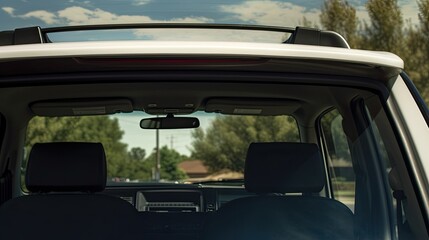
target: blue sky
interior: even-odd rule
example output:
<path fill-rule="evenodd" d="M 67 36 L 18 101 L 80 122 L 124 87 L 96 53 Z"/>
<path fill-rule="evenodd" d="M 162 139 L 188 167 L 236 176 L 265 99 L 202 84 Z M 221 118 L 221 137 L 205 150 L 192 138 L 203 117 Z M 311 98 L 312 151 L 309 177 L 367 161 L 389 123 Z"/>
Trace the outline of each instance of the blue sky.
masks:
<path fill-rule="evenodd" d="M 247 23 L 272 25 L 295 26 L 301 24 L 303 16 L 316 23 L 319 19 L 320 9 L 323 4 L 323 0 L 294 0 L 290 1 L 272 0 L 256 0 L 252 1 L 232 0 L 143 0 L 80 0 L 57 1 L 37 0 L 0 0 L 0 26 L 2 30 L 35 25 L 47 27 L 66 25 L 96 24 L 105 23 L 169 22 L 218 23 Z M 416 1 L 406 0 L 399 1 L 405 19 L 410 19 L 414 23 L 418 22 L 418 11 Z M 347 1 L 356 7 L 358 16 L 364 20 L 369 18 L 364 7 L 366 1 L 360 0 Z M 138 32 L 133 32 L 135 36 L 139 37 Z"/>

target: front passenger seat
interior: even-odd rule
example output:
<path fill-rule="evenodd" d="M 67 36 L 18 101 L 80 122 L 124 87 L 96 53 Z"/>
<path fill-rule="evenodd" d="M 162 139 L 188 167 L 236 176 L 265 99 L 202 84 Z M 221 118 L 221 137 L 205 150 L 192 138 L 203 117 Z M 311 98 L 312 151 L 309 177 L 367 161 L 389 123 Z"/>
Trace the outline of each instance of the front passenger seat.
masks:
<path fill-rule="evenodd" d="M 34 145 L 30 154 L 26 175 L 26 185 L 31 194 L 11 199 L 0 207 L 0 239 L 112 239 L 131 239 L 136 237 L 136 228 L 132 226 L 137 222 L 137 212 L 132 205 L 121 199 L 96 193 L 104 190 L 106 183 L 106 163 L 104 150 L 102 144 L 95 143 L 62 142 L 64 143 L 40 143 Z"/>
<path fill-rule="evenodd" d="M 323 187 L 326 180 L 323 160 L 316 144 L 300 143 L 252 143 L 249 147 L 245 164 L 244 180 L 246 191 L 258 194 L 257 196 L 240 198 L 227 203 L 218 210 L 210 221 L 204 234 L 204 240 L 231 240 L 244 239 L 248 240 L 319 239 L 353 239 L 353 214 L 347 206 L 333 199 L 318 196 Z M 285 196 L 284 193 L 296 193 L 296 196 Z"/>

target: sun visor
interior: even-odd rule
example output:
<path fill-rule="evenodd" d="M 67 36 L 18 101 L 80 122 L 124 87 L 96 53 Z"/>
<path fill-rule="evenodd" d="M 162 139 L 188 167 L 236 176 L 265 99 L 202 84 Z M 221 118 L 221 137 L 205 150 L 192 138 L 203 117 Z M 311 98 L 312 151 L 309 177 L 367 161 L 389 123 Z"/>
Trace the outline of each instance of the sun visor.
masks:
<path fill-rule="evenodd" d="M 96 115 L 102 115 L 133 111 L 133 106 L 131 100 L 127 99 L 74 99 L 72 100 L 56 100 L 48 101 L 36 102 L 30 105 L 31 110 L 35 115 L 42 116 L 73 116 Z"/>
<path fill-rule="evenodd" d="M 205 112 L 213 112 L 234 115 L 261 115 L 265 116 L 280 115 L 290 115 L 296 111 L 300 106 L 300 102 L 296 100 L 274 99 L 230 99 L 227 98 L 223 99 L 210 99 L 206 104 Z"/>

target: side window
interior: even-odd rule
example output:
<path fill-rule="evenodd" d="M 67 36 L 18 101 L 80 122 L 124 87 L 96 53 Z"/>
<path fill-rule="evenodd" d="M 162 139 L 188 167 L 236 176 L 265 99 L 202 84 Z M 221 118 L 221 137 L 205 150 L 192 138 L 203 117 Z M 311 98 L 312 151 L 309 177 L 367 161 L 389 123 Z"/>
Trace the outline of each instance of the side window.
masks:
<path fill-rule="evenodd" d="M 322 134 L 326 145 L 325 148 L 328 161 L 329 174 L 333 198 L 345 204 L 353 211 L 355 202 L 355 178 L 350 151 L 346 136 L 343 129 L 342 122 L 343 118 L 336 109 L 324 115 L 321 119 Z"/>

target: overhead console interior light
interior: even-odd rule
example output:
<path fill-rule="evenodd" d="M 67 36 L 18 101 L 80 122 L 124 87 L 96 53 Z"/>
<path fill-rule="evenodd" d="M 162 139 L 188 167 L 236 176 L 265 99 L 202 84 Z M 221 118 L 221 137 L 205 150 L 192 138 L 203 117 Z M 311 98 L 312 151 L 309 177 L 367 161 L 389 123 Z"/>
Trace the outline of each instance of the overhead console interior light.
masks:
<path fill-rule="evenodd" d="M 172 113 L 176 115 L 186 114 L 190 114 L 196 111 L 195 106 L 197 105 L 193 103 L 180 102 L 182 103 L 177 103 L 165 102 L 161 101 L 158 103 L 150 103 L 145 106 L 144 109 L 145 112 L 152 115 L 163 115 L 167 114 Z"/>

